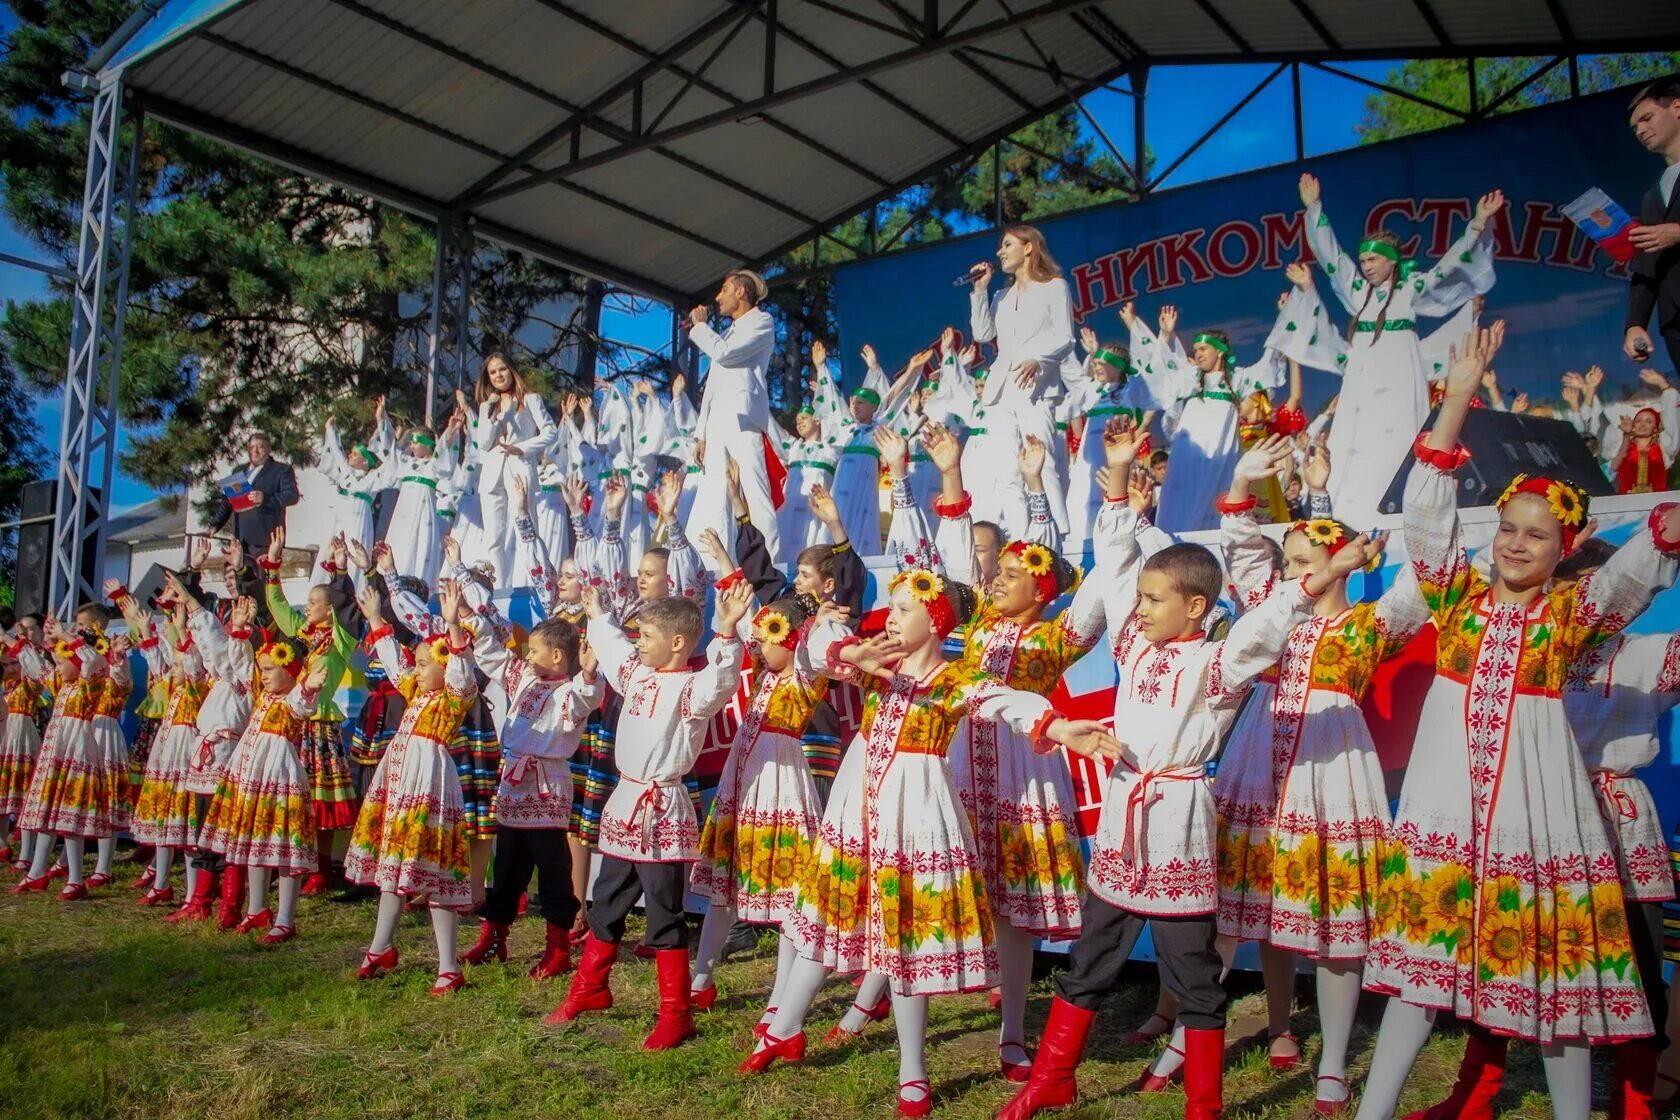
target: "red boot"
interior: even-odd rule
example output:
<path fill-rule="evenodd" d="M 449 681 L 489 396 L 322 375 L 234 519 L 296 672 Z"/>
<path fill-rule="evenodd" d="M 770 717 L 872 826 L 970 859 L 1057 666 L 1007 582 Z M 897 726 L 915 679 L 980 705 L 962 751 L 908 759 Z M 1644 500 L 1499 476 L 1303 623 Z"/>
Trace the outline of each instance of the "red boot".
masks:
<path fill-rule="evenodd" d="M 241 866 L 228 865 L 223 874 L 217 916 L 217 927 L 223 931 L 234 931 L 241 920 L 242 908 L 246 887 L 246 869 Z"/>
<path fill-rule="evenodd" d="M 570 934 L 568 929 L 550 922 L 546 924 L 546 940 L 544 953 L 537 964 L 527 973 L 532 980 L 547 980 L 572 971 L 572 962 L 570 952 Z"/>
<path fill-rule="evenodd" d="M 643 1050 L 654 1051 L 671 1049 L 696 1035 L 690 1002 L 690 971 L 687 947 L 676 949 L 661 949 L 657 951 L 656 962 L 657 981 L 660 997 L 658 1016 L 654 1029 L 644 1041 Z"/>
<path fill-rule="evenodd" d="M 618 943 L 598 940 L 591 932 L 585 939 L 581 957 L 563 1002 L 544 1022 L 548 1025 L 558 1025 L 572 1021 L 586 1011 L 606 1010 L 612 1006 L 613 999 L 608 982 L 618 949 Z"/>
<path fill-rule="evenodd" d="M 172 923 L 184 921 L 201 921 L 209 918 L 211 913 L 210 904 L 216 888 L 216 875 L 206 869 L 201 868 L 197 874 L 193 891 L 180 909 L 165 917 L 164 921 Z"/>
<path fill-rule="evenodd" d="M 507 924 L 482 920 L 478 939 L 473 946 L 461 956 L 462 963 L 479 966 L 491 957 L 500 962 L 505 962 L 507 958 L 507 939 L 509 928 Z"/>
<path fill-rule="evenodd" d="M 1493 1104 L 1502 1085 L 1507 1049 L 1506 1040 L 1478 1030 L 1467 1032 L 1465 1052 L 1455 1084 L 1445 1100 L 1430 1108 L 1408 1114 L 1407 1120 L 1494 1120 Z"/>
<path fill-rule="evenodd" d="M 1076 1070 L 1081 1060 L 1087 1035 L 1095 1018 L 1095 1011 L 1079 1008 L 1057 996 L 1054 1000 L 1027 1083 L 997 1115 L 997 1120 L 1026 1120 L 1040 1111 L 1068 1107 L 1077 1100 Z"/>
<path fill-rule="evenodd" d="M 1185 1120 L 1219 1120 L 1222 1108 L 1222 1092 L 1224 1028 L 1207 1030 L 1186 1029 L 1184 1080 L 1186 1099 Z"/>
<path fill-rule="evenodd" d="M 1618 1044 L 1613 1047 L 1615 1060 L 1613 1086 L 1605 1120 L 1651 1120 L 1653 1113 L 1652 1099 L 1654 1094 L 1658 1053 L 1646 1040 Z"/>

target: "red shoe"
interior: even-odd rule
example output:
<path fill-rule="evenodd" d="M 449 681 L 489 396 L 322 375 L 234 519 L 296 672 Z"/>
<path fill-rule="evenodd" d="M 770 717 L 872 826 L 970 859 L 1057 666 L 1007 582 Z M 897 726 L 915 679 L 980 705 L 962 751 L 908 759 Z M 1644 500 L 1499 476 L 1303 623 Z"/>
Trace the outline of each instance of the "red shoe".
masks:
<path fill-rule="evenodd" d="M 60 864 L 55 864 L 48 871 L 46 877 L 49 880 L 67 878 L 68 874 L 67 866 Z"/>
<path fill-rule="evenodd" d="M 538 962 L 527 974 L 531 980 L 547 980 L 568 973 L 573 969 L 570 951 L 570 930 L 552 923 L 546 923 L 545 951 Z"/>
<path fill-rule="evenodd" d="M 50 876 L 44 876 L 38 879 L 32 879 L 26 875 L 22 880 L 9 889 L 9 893 L 15 895 L 26 893 L 45 893 L 50 883 Z"/>
<path fill-rule="evenodd" d="M 796 1063 L 804 1059 L 807 1047 L 807 1037 L 803 1030 L 786 1039 L 776 1039 L 766 1031 L 761 1037 L 762 1044 L 737 1068 L 740 1073 L 762 1073 L 777 1059 L 789 1063 Z"/>
<path fill-rule="evenodd" d="M 364 959 L 356 974 L 356 980 L 363 981 L 374 979 L 398 967 L 398 950 L 394 945 L 381 953 L 364 952 Z"/>
<path fill-rule="evenodd" d="M 463 963 L 475 966 L 481 965 L 490 957 L 504 963 L 507 958 L 507 942 L 508 928 L 506 924 L 482 920 L 478 938 L 474 945 L 460 957 Z"/>
<path fill-rule="evenodd" d="M 1152 1014 L 1141 1026 L 1123 1037 L 1121 1045 L 1125 1047 L 1135 1047 L 1149 1043 L 1171 1031 L 1174 1025 L 1172 1020 L 1157 1012 Z M 1163 1024 L 1160 1029 L 1150 1029 L 1155 1022 Z"/>
<path fill-rule="evenodd" d="M 988 992 L 988 1005 L 990 1009 L 997 1010 L 1001 1008 L 1002 1002 L 1001 989 L 993 989 Z"/>
<path fill-rule="evenodd" d="M 1295 1046 L 1295 1053 L 1291 1055 L 1268 1054 L 1270 1069 L 1275 1072 L 1288 1072 L 1299 1068 L 1302 1063 L 1299 1041 L 1292 1032 L 1287 1030 L 1269 1039 L 1269 1046 L 1281 1040 L 1287 1040 Z"/>
<path fill-rule="evenodd" d="M 618 943 L 597 940 L 592 933 L 585 938 L 581 957 L 563 1002 L 544 1022 L 551 1026 L 570 1022 L 586 1011 L 606 1010 L 612 1006 L 613 1000 L 608 981 L 619 947 Z"/>
<path fill-rule="evenodd" d="M 1351 1092 L 1346 1078 L 1330 1075 L 1319 1075 L 1317 1082 L 1331 1081 L 1341 1086 L 1344 1094 L 1340 1099 L 1328 1100 L 1318 1096 L 1315 1089 L 1314 1111 L 1319 1115 L 1328 1116 L 1337 1116 L 1347 1111 L 1351 1103 Z"/>
<path fill-rule="evenodd" d="M 85 884 L 72 883 L 67 885 L 58 895 L 59 899 L 67 902 L 81 900 L 87 897 L 88 891 Z"/>
<path fill-rule="evenodd" d="M 1154 1061 L 1145 1067 L 1133 1086 L 1133 1091 L 1140 1093 L 1158 1093 L 1168 1088 L 1172 1082 L 1181 1076 L 1183 1069 L 1182 1061 L 1173 1071 L 1164 1075 L 1158 1075 L 1153 1072 Z M 1180 1051 L 1169 1043 L 1165 1050 L 1178 1055 L 1182 1060 L 1185 1056 L 1184 1052 Z"/>
<path fill-rule="evenodd" d="M 428 995 L 435 998 L 444 996 L 465 986 L 464 974 L 458 971 L 439 973 Z"/>
<path fill-rule="evenodd" d="M 193 891 L 180 909 L 164 918 L 164 922 L 201 921 L 209 918 L 211 914 L 211 899 L 216 893 L 216 877 L 214 873 L 201 868 L 198 873 Z"/>
<path fill-rule="evenodd" d="M 690 1006 L 695 1009 L 709 1011 L 716 1003 L 717 991 L 715 983 L 704 989 L 690 992 Z"/>
<path fill-rule="evenodd" d="M 255 914 L 246 916 L 240 920 L 234 928 L 234 933 L 245 934 L 261 929 L 265 929 L 272 925 L 273 918 L 270 910 L 267 907 Z"/>
<path fill-rule="evenodd" d="M 1021 1050 L 1024 1054 L 1028 1053 L 1023 1045 L 1019 1043 L 1006 1043 L 999 1046 L 999 1061 L 1000 1073 L 1006 1080 L 1017 1083 L 1026 1083 L 1029 1079 L 1032 1067 L 1032 1060 L 1030 1054 L 1025 1062 L 1013 1062 L 1004 1057 L 1003 1053 L 1006 1048 L 1013 1046 Z"/>
<path fill-rule="evenodd" d="M 1224 1046 L 1224 1029 L 1187 1029 L 1185 1033 L 1186 1044 L 1185 1051 L 1184 1082 L 1186 1097 L 1185 1120 L 1219 1120 L 1222 1107 L 1222 1070 Z"/>
<path fill-rule="evenodd" d="M 762 1039 L 767 1035 L 769 1025 L 773 1020 L 777 1010 L 776 1006 L 766 1007 L 763 1018 L 754 1025 L 752 1033 L 756 1039 Z"/>
<path fill-rule="evenodd" d="M 657 1020 L 653 1030 L 644 1041 L 643 1049 L 649 1051 L 670 1050 L 696 1035 L 690 999 L 690 969 L 687 948 L 657 950 L 656 971 L 660 1001 Z"/>
<path fill-rule="evenodd" d="M 172 903 L 174 899 L 174 892 L 172 887 L 148 889 L 142 897 L 136 901 L 138 906 L 151 907 L 167 903 Z"/>
<path fill-rule="evenodd" d="M 528 899 L 528 895 L 522 892 L 519 898 L 517 909 L 517 916 L 523 916 L 527 911 Z"/>
<path fill-rule="evenodd" d="M 656 958 L 658 951 L 644 944 L 637 944 L 633 950 L 634 954 L 638 959 L 645 960 L 651 960 Z"/>
<path fill-rule="evenodd" d="M 30 861 L 22 859 L 12 862 L 12 869 L 27 874 L 30 867 Z"/>
<path fill-rule="evenodd" d="M 1612 1049 L 1615 1057 L 1613 1082 L 1606 1116 L 1607 1120 L 1651 1120 L 1654 1114 L 1653 1100 L 1657 1076 L 1656 1068 L 1659 1054 L 1646 1040 L 1616 1044 Z"/>
<path fill-rule="evenodd" d="M 1078 1095 L 1075 1072 L 1081 1060 L 1086 1039 L 1096 1012 L 1079 1008 L 1057 996 L 1052 1003 L 1049 1017 L 1026 1084 L 997 1115 L 997 1120 L 1026 1120 L 1041 1111 L 1069 1107 L 1077 1101 Z"/>
<path fill-rule="evenodd" d="M 113 876 L 109 874 L 97 871 L 86 878 L 86 885 L 89 889 L 106 886 L 113 881 Z"/>
<path fill-rule="evenodd" d="M 1432 1107 L 1408 1114 L 1405 1120 L 1494 1120 L 1493 1104 L 1502 1085 L 1507 1049 L 1506 1040 L 1482 1031 L 1467 1031 L 1465 1053 L 1454 1085 L 1445 1100 Z"/>
<path fill-rule="evenodd" d="M 257 945 L 268 946 L 274 946 L 292 940 L 296 935 L 295 927 L 276 925 L 257 940 Z"/>
<path fill-rule="evenodd" d="M 927 1080 L 916 1080 L 901 1084 L 896 1111 L 897 1115 L 913 1119 L 927 1116 L 931 1111 L 932 1105 L 931 1086 Z M 919 1087 L 923 1090 L 923 1095 L 918 1099 L 912 1100 L 906 1098 L 904 1090 Z"/>
<path fill-rule="evenodd" d="M 131 889 L 138 890 L 144 890 L 152 886 L 155 878 L 155 866 L 147 865 L 131 885 Z"/>
<path fill-rule="evenodd" d="M 855 1002 L 852 1005 L 853 1009 L 863 1012 L 866 1016 L 865 1029 L 869 1022 L 878 1022 L 883 1021 L 890 1016 L 892 1008 L 890 994 L 882 997 L 881 1001 L 873 1008 L 867 1008 Z M 845 1029 L 841 1023 L 837 1023 L 824 1037 L 824 1045 L 832 1044 L 861 1036 L 862 1031 L 852 1032 Z"/>
<path fill-rule="evenodd" d="M 223 932 L 235 930 L 241 920 L 241 907 L 246 885 L 246 870 L 242 867 L 230 865 L 226 868 L 221 877 L 219 902 L 217 912 L 217 928 Z"/>
<path fill-rule="evenodd" d="M 11 862 L 13 858 L 13 851 L 9 844 L 0 844 L 0 863 L 4 863 Z"/>
<path fill-rule="evenodd" d="M 317 871 L 306 876 L 300 888 L 300 896 L 313 897 L 325 894 L 333 887 L 332 878 L 323 872 Z"/>

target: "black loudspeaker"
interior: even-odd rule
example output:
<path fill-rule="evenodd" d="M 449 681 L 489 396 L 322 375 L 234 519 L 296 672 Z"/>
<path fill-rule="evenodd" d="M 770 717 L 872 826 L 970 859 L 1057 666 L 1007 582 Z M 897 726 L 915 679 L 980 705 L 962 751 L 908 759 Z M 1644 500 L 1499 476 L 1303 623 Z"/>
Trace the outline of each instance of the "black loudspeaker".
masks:
<path fill-rule="evenodd" d="M 1468 416 L 1460 440 L 1472 457 L 1458 472 L 1458 505 L 1463 508 L 1492 505 L 1518 473 L 1565 479 L 1595 498 L 1615 494 L 1615 488 L 1580 433 L 1568 422 L 1473 407 Z M 1414 461 L 1409 453 L 1385 494 L 1381 507 L 1383 513 L 1401 513 L 1406 482 Z M 1425 428 L 1433 427 L 1438 413 L 1432 410 Z"/>
<path fill-rule="evenodd" d="M 53 519 L 56 513 L 56 481 L 49 479 L 26 483 L 22 488 L 20 518 L 27 523 L 19 526 L 15 572 L 13 580 L 15 609 L 18 614 L 45 612 L 47 608 L 52 555 Z M 94 554 L 91 535 L 84 545 L 82 559 L 83 576 L 91 586 L 99 587 L 98 559 Z M 91 513 L 100 507 L 96 490 L 90 493 L 88 501 Z"/>

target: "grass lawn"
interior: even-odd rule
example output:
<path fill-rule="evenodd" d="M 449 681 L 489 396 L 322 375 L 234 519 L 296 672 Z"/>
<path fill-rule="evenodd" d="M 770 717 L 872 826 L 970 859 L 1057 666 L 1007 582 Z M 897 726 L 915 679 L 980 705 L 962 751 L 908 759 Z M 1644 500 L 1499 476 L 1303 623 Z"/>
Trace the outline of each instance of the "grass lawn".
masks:
<path fill-rule="evenodd" d="M 134 907 L 132 892 L 109 886 L 84 903 L 63 905 L 52 895 L 0 896 L 0 1117 L 230 1120 L 514 1117 L 735 1118 L 842 1118 L 891 1115 L 898 1062 L 890 1023 L 874 1025 L 859 1042 L 830 1049 L 815 1044 L 850 1002 L 850 985 L 833 981 L 810 1019 L 813 1047 L 804 1063 L 749 1080 L 736 1075 L 774 972 L 773 940 L 721 968 L 719 1005 L 700 1017 L 700 1037 L 671 1052 L 648 1056 L 639 1050 L 657 1004 L 652 966 L 628 955 L 614 972 L 615 1008 L 555 1031 L 540 1022 L 562 997 L 565 980 L 534 985 L 524 973 L 541 948 L 542 924 L 534 914 L 514 926 L 512 962 L 469 971 L 469 988 L 441 1001 L 427 998 L 436 960 L 425 914 L 405 915 L 397 940 L 404 961 L 396 975 L 361 985 L 352 976 L 373 925 L 373 905 L 303 900 L 298 940 L 270 951 L 208 925 L 166 926 L 159 912 Z M 935 999 L 931 1016 L 931 1070 L 939 1118 L 990 1118 L 1012 1091 L 995 1073 L 994 1016 L 982 995 Z M 1179 1117 L 1184 1109 L 1179 1090 L 1142 1098 L 1126 1090 L 1154 1051 L 1118 1047 L 1120 1035 L 1145 1018 L 1155 999 L 1154 970 L 1140 966 L 1099 1018 L 1081 1075 L 1082 1103 L 1068 1117 Z M 1254 978 L 1238 977 L 1227 1054 L 1226 1117 L 1312 1116 L 1312 1069 L 1275 1077 L 1265 1063 L 1263 997 Z M 1450 1084 L 1463 1043 L 1450 1029 L 1432 1038 L 1409 1083 L 1402 1110 L 1431 1104 Z M 1504 1098 L 1507 1117 L 1550 1117 L 1535 1049 L 1516 1046 Z M 1366 1070 L 1379 1006 L 1370 1006 L 1352 1046 L 1355 1085 Z M 1041 967 L 1029 1012 L 1029 1034 L 1036 1036 L 1050 999 L 1049 975 Z M 1308 986 L 1293 1024 L 1311 1061 L 1317 1050 Z M 1600 1056 L 1599 1100 L 1607 1064 Z M 119 863 L 119 881 L 134 873 Z"/>

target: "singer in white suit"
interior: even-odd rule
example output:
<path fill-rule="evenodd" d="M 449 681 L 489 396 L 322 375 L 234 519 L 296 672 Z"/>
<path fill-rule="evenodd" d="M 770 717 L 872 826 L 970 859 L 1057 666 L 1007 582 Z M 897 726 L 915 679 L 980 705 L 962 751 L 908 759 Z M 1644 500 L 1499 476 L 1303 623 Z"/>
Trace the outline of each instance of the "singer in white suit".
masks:
<path fill-rule="evenodd" d="M 972 269 L 971 329 L 976 342 L 995 341 L 998 353 L 979 391 L 976 421 L 1000 452 L 993 458 L 999 476 L 971 484 L 977 518 L 988 512 L 1016 539 L 1027 531 L 1026 494 L 1007 476 L 1015 474 L 1015 454 L 1026 437 L 1035 437 L 1047 448 L 1055 448 L 1058 438 L 1053 410 L 1064 394 L 1063 366 L 1076 363 L 1071 294 L 1038 229 L 1018 224 L 1005 229 L 996 255 L 1002 272 L 1013 277 L 1013 284 L 993 296 L 986 291 L 995 271 L 989 261 Z M 1046 472 L 1043 480 L 1052 518 L 1061 534 L 1069 530 L 1065 496 L 1066 479 L 1057 472 Z M 1002 508 L 981 510 L 981 493 L 1002 498 Z"/>
<path fill-rule="evenodd" d="M 779 555 L 779 532 L 770 483 L 766 435 L 770 421 L 766 373 L 775 343 L 775 326 L 770 316 L 760 305 L 769 292 L 763 279 L 749 270 L 735 270 L 726 276 L 716 296 L 717 311 L 732 322 L 721 334 L 708 325 L 708 308 L 699 305 L 690 312 L 690 339 L 709 359 L 695 434 L 703 446 L 702 474 L 688 523 L 690 539 L 699 540 L 705 529 L 714 529 L 725 542 L 733 539 L 734 520 L 729 511 L 727 469 L 730 458 L 736 462 L 753 525 L 763 534 L 768 555 Z"/>

